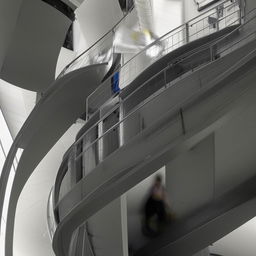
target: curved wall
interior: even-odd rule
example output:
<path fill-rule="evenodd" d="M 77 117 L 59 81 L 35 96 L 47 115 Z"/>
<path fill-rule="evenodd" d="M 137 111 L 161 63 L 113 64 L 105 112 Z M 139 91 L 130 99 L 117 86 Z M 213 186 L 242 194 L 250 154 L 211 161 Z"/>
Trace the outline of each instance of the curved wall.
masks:
<path fill-rule="evenodd" d="M 85 107 L 84 100 L 98 85 L 105 74 L 106 68 L 106 64 L 99 64 L 90 66 L 71 73 L 62 78 L 57 80 L 44 96 L 38 103 L 30 115 L 21 129 L 14 142 L 7 158 L 10 160 L 11 157 L 18 147 L 25 148 L 18 164 L 12 188 L 8 212 L 6 236 L 6 247 L 7 255 L 12 255 L 13 230 L 14 226 L 15 213 L 18 200 L 21 192 L 28 179 L 38 164 L 51 148 L 71 125 L 86 111 Z M 1 200 L 3 203 L 3 199 L 6 183 L 6 179 L 8 179 L 9 173 L 8 165 L 10 162 L 6 161 L 0 181 L 1 186 Z"/>
<path fill-rule="evenodd" d="M 5 10 L 7 7 L 1 10 L 12 12 L 12 20 L 7 19 L 1 24 L 0 33 L 4 35 L 5 41 L 0 49 L 0 73 L 1 78 L 13 84 L 22 88 L 38 92 L 43 92 L 54 81 L 56 65 L 60 50 L 66 36 L 68 29 L 71 24 L 71 20 L 55 8 L 40 0 L 24 0 L 16 3 L 17 7 L 15 9 L 9 4 L 8 8 L 12 10 Z M 10 0 L 1 0 L 4 2 Z M 2 8 L 0 2 L 0 11 Z"/>

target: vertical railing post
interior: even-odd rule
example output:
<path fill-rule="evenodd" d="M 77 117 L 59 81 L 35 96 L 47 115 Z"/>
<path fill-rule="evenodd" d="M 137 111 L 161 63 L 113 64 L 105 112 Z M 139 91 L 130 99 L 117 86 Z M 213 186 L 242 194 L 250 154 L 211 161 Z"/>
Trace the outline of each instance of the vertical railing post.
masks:
<path fill-rule="evenodd" d="M 184 109 L 180 108 L 180 116 L 181 118 L 182 132 L 184 136 L 186 134 L 185 125 L 184 119 L 183 110 Z"/>
<path fill-rule="evenodd" d="M 220 26 L 219 22 L 220 18 L 220 12 L 219 5 L 216 9 L 217 18 L 216 19 L 216 28 L 218 32 L 220 30 Z"/>
<path fill-rule="evenodd" d="M 76 185 L 77 181 L 77 176 L 75 163 L 76 155 L 76 146 L 73 146 L 71 153 L 69 157 L 68 163 L 68 167 L 70 174 L 70 184 L 71 188 Z"/>
<path fill-rule="evenodd" d="M 86 121 L 88 121 L 89 117 L 89 97 L 90 97 L 89 95 L 86 99 Z"/>
<path fill-rule="evenodd" d="M 103 137 L 99 139 L 97 143 L 98 143 L 98 157 L 99 163 L 102 162 L 104 157 L 103 156 L 104 152 L 103 154 L 103 140 L 104 138 Z M 98 126 L 98 135 L 100 138 L 103 134 L 103 120 L 98 124 L 97 128 Z"/>
<path fill-rule="evenodd" d="M 239 2 L 239 10 L 240 20 L 240 24 L 243 24 L 245 21 L 246 15 L 246 11 L 245 9 L 246 5 L 245 0 L 238 0 Z"/>
<path fill-rule="evenodd" d="M 185 23 L 185 40 L 187 44 L 189 41 L 189 24 L 187 23 Z"/>
<path fill-rule="evenodd" d="M 123 120 L 125 116 L 124 111 L 124 105 L 123 101 L 121 97 L 119 97 L 119 101 L 120 105 L 119 110 L 119 119 L 120 123 L 119 128 L 119 147 L 123 146 L 125 142 L 124 139 L 124 122 Z"/>
<path fill-rule="evenodd" d="M 164 72 L 164 87 L 167 88 L 167 73 L 166 75 L 167 69 L 165 69 Z"/>
<path fill-rule="evenodd" d="M 215 59 L 215 49 L 214 45 L 211 45 L 210 48 L 210 61 L 214 61 Z"/>

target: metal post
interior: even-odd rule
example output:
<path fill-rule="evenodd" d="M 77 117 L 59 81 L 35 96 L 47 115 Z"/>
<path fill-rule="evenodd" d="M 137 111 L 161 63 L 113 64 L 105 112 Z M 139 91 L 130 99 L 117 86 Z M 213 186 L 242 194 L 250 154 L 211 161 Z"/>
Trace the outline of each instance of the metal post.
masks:
<path fill-rule="evenodd" d="M 165 69 L 164 72 L 164 80 L 165 86 L 164 84 L 165 88 L 167 88 L 167 73 L 166 75 L 167 69 Z"/>
<path fill-rule="evenodd" d="M 240 14 L 239 12 L 240 18 L 240 24 L 243 24 L 245 22 L 246 16 L 246 12 L 245 7 L 246 9 L 246 4 L 245 0 L 238 0 L 239 2 L 239 10 Z"/>
<path fill-rule="evenodd" d="M 216 9 L 217 17 L 216 24 L 216 28 L 218 32 L 219 30 L 219 22 L 220 16 L 220 12 L 219 5 Z"/>
<path fill-rule="evenodd" d="M 185 38 L 187 44 L 189 41 L 189 24 L 187 23 L 185 23 Z"/>
<path fill-rule="evenodd" d="M 210 61 L 214 61 L 215 59 L 215 51 L 216 45 L 211 45 L 210 48 Z"/>
<path fill-rule="evenodd" d="M 180 113 L 181 118 L 182 130 L 184 136 L 186 134 L 185 125 L 183 113 L 183 111 L 181 107 L 180 112 Z"/>

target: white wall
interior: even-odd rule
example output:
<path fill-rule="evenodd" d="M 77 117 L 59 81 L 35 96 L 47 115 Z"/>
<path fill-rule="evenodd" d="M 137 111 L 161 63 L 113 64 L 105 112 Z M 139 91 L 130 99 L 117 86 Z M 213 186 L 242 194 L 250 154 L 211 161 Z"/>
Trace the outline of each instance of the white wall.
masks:
<path fill-rule="evenodd" d="M 81 27 L 78 21 L 76 19 L 73 24 L 73 44 L 74 50 L 77 56 L 83 52 L 88 48 L 88 46 L 84 36 L 81 30 Z"/>
<path fill-rule="evenodd" d="M 59 55 L 56 67 L 55 76 L 56 77 L 60 74 L 63 69 L 75 58 L 76 54 L 75 52 L 70 50 L 63 47 L 62 47 Z"/>
<path fill-rule="evenodd" d="M 23 189 L 18 202 L 14 230 L 14 239 L 13 243 L 14 251 L 13 256 L 54 256 L 51 242 L 48 234 L 47 221 L 47 203 L 49 194 L 55 180 L 57 172 L 62 160 L 63 155 L 74 141 L 77 133 L 81 128 L 82 125 L 77 123 L 71 126 L 61 138 L 46 155 L 36 168 Z"/>
<path fill-rule="evenodd" d="M 256 233 L 256 218 L 254 218 L 225 237 L 218 241 L 214 243 L 212 247 L 210 249 L 211 253 L 214 253 L 226 256 L 255 256 L 256 252 L 256 245 L 255 241 Z"/>
<path fill-rule="evenodd" d="M 118 1 L 114 0 L 85 0 L 81 5 L 76 11 L 76 16 L 79 24 L 80 24 L 82 32 L 86 40 L 88 48 L 89 47 L 100 38 L 107 32 L 123 17 L 123 13 L 119 5 Z"/>
<path fill-rule="evenodd" d="M 31 91 L 26 90 L 15 86 L 5 81 L 0 79 L 0 106 L 9 128 L 13 139 L 18 133 L 23 124 L 35 105 L 36 99 L 36 93 Z"/>
<path fill-rule="evenodd" d="M 182 18 L 183 9 L 182 0 L 151 0 L 152 2 L 153 12 L 153 16 L 154 32 L 159 36 L 161 36 L 173 29 L 179 26 L 183 23 L 183 16 Z"/>
<path fill-rule="evenodd" d="M 197 4 L 192 0 L 183 0 L 183 16 L 184 22 L 190 21 L 189 20 L 194 18 L 199 15 L 212 8 L 216 5 L 220 3 L 218 2 L 217 4 L 213 5 L 206 9 L 200 12 L 197 11 Z"/>

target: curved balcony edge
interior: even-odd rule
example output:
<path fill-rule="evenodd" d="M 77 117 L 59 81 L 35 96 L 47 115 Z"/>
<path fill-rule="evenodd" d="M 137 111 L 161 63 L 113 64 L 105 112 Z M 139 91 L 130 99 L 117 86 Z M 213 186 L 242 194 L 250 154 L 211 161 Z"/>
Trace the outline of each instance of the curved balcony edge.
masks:
<path fill-rule="evenodd" d="M 185 99 L 179 104 L 169 111 L 167 115 L 152 126 L 146 129 L 117 151 L 108 156 L 102 163 L 98 165 L 92 173 L 78 183 L 74 189 L 63 198 L 57 207 L 64 209 L 69 209 L 63 217 L 55 233 L 53 241 L 53 245 L 56 255 L 64 255 L 67 250 L 72 232 L 92 215 L 114 199 L 145 178 L 159 167 L 163 165 L 166 158 L 170 159 L 186 149 L 192 146 L 206 136 L 213 132 L 217 127 L 230 118 L 249 102 L 238 98 L 243 94 L 249 97 L 255 96 L 255 90 L 251 84 L 244 85 L 243 81 L 237 78 L 243 78 L 245 73 L 252 76 L 256 65 L 256 59 L 255 40 L 250 43 L 250 47 L 246 46 L 210 64 L 196 70 L 189 76 L 186 76 L 174 86 L 168 88 L 169 92 L 182 83 L 187 88 L 191 82 L 200 84 L 198 89 Z M 220 100 L 215 100 L 212 104 L 211 108 L 202 108 L 203 116 L 208 116 L 207 120 L 198 120 L 201 118 L 196 118 L 195 124 L 189 123 L 189 118 L 185 119 L 186 127 L 185 135 L 182 131 L 174 133 L 178 136 L 171 141 L 165 139 L 170 136 L 168 129 L 174 120 L 180 122 L 179 115 L 180 108 L 185 112 L 185 117 L 193 107 L 193 104 L 205 104 L 206 100 L 203 96 L 207 96 L 211 95 L 220 97 Z M 69 197 L 78 191 L 84 191 L 81 200 L 73 202 Z M 216 93 L 219 89 L 228 91 L 222 96 Z M 230 67 L 223 73 L 223 66 Z M 130 160 L 125 160 L 124 156 L 129 155 Z M 248 93 L 250 87 L 254 94 Z M 229 101 L 225 101 L 228 94 Z M 238 107 L 234 107 L 238 104 L 237 102 L 241 103 Z M 151 140 L 156 143 L 152 146 Z M 159 130 L 160 122 L 162 128 Z M 235 78 L 236 84 L 233 83 Z M 233 63 L 232 67 L 229 63 Z M 121 159 L 124 161 L 116 161 Z"/>
<path fill-rule="evenodd" d="M 0 180 L 0 216 L 2 215 L 3 205 L 5 195 L 5 191 L 9 176 L 11 166 L 17 150 L 19 147 L 24 149 L 17 167 L 16 174 L 13 182 L 8 210 L 7 226 L 6 231 L 6 255 L 12 255 L 13 232 L 15 215 L 17 203 L 21 192 L 28 179 L 38 164 L 56 142 L 64 133 L 72 123 L 84 113 L 85 109 L 84 98 L 88 95 L 99 85 L 107 70 L 107 65 L 104 63 L 86 67 L 71 73 L 54 82 L 54 85 L 50 87 L 35 107 L 29 116 L 16 137 L 5 162 Z M 33 150 L 37 147 L 37 151 Z M 85 87 L 85 81 L 87 82 Z"/>

